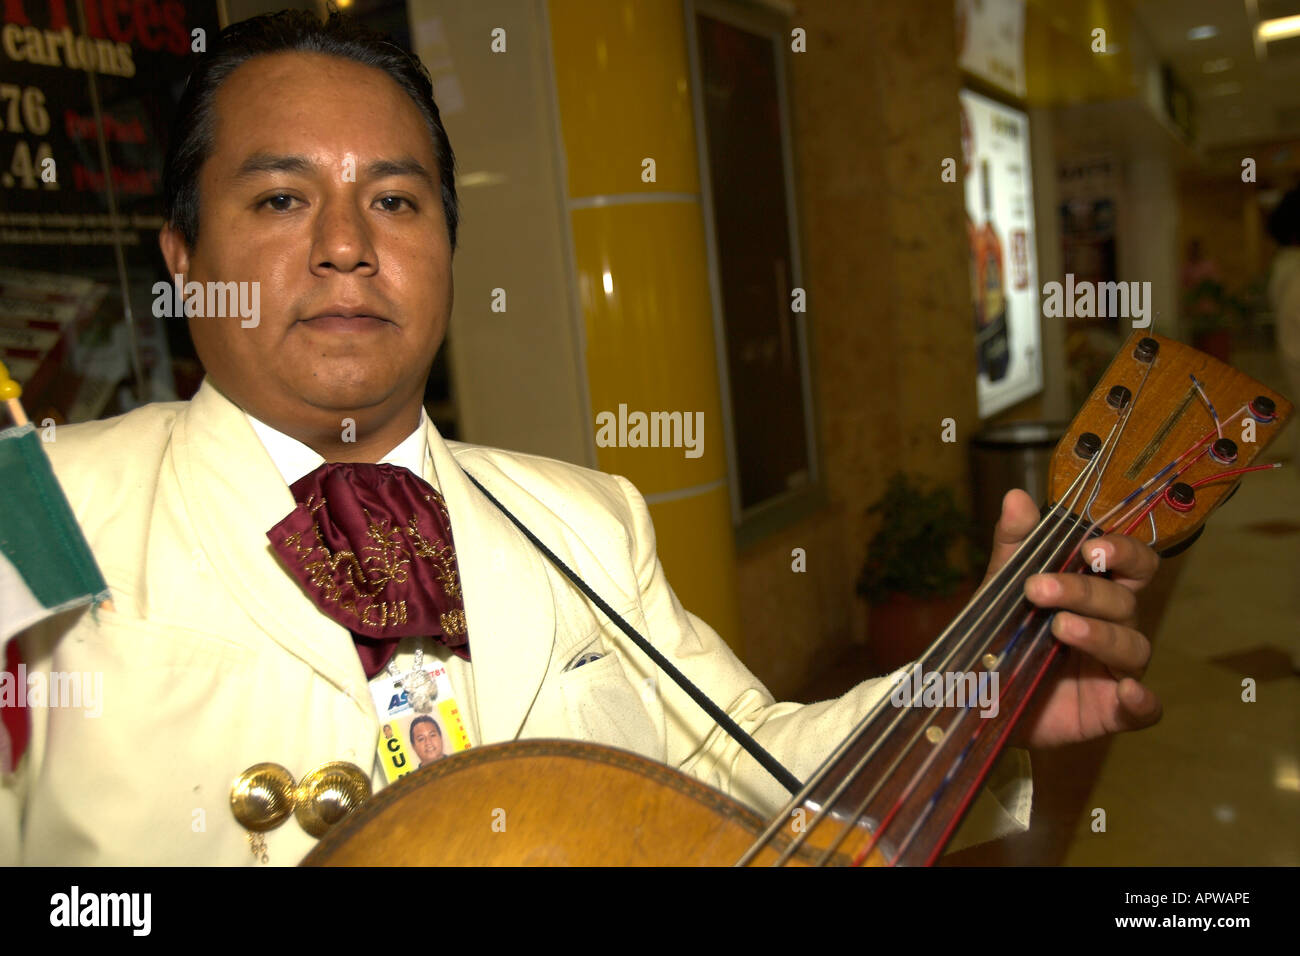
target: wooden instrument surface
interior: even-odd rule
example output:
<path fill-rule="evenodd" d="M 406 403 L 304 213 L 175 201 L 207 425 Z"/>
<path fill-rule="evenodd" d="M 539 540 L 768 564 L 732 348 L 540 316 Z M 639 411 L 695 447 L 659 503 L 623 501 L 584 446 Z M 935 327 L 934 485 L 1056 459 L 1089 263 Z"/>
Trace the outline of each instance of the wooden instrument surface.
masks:
<path fill-rule="evenodd" d="M 1080 436 L 1089 432 L 1104 440 L 1121 413 L 1109 400 L 1113 389 L 1127 389 L 1135 406 L 1133 416 L 1118 436 L 1110 463 L 1101 479 L 1091 514 L 1100 517 L 1216 426 L 1190 375 L 1195 375 L 1223 421 L 1223 435 L 1236 445 L 1239 456 L 1233 467 L 1249 465 L 1290 418 L 1294 407 L 1286 398 L 1215 358 L 1164 336 L 1135 333 L 1113 360 L 1059 444 L 1051 461 L 1049 495 L 1056 502 L 1089 462 L 1074 452 Z M 1196 489 L 1196 507 L 1181 513 L 1163 503 L 1152 510 L 1159 548 L 1173 547 L 1195 533 L 1238 484 L 1239 477 L 1208 482 Z M 1181 480 L 1189 484 L 1228 469 L 1204 454 L 1187 468 Z M 1275 403 L 1274 422 L 1261 425 L 1248 413 L 1237 414 L 1261 395 Z M 1135 351 L 1142 340 L 1156 341 L 1159 349 L 1149 365 L 1135 358 Z M 1132 531 L 1139 540 L 1149 541 L 1150 526 Z"/>
<path fill-rule="evenodd" d="M 470 749 L 415 772 L 391 785 L 334 828 L 303 861 L 303 865 L 496 866 L 614 866 L 731 865 L 739 859 L 765 827 L 765 820 L 730 797 L 664 765 L 626 751 L 577 741 L 532 740 Z M 795 866 L 814 862 L 819 846 L 811 843 L 790 861 Z M 755 863 L 772 863 L 783 844 L 779 841 L 764 849 Z M 849 858 L 841 850 L 831 862 L 847 865 Z"/>

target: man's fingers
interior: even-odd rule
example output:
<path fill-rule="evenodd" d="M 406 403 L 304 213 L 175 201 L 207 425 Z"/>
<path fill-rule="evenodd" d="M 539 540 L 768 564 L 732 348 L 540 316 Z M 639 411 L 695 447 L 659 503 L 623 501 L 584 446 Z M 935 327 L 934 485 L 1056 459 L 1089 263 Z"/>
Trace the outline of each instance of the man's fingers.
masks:
<path fill-rule="evenodd" d="M 1076 612 L 1081 616 L 1112 621 L 1132 621 L 1136 615 L 1137 602 L 1132 590 L 1114 581 L 1092 574 L 1065 573 L 1061 574 L 1038 574 L 1030 576 L 1026 582 L 1025 595 L 1040 607 L 1054 607 Z"/>
<path fill-rule="evenodd" d="M 1001 516 L 994 530 L 992 552 L 988 573 L 992 575 L 1005 564 L 1029 533 L 1037 526 L 1040 517 L 1038 509 L 1029 495 L 1020 489 L 1008 491 L 1003 500 Z"/>
<path fill-rule="evenodd" d="M 1145 636 L 1131 627 L 1109 621 L 1087 618 L 1074 613 L 1062 611 L 1056 614 L 1052 624 L 1052 632 L 1061 642 L 1076 648 L 1106 666 L 1117 680 L 1127 677 L 1142 679 L 1151 658 L 1151 644 Z"/>
<path fill-rule="evenodd" d="M 1090 568 L 1100 573 L 1111 572 L 1113 580 L 1132 591 L 1139 590 L 1153 578 L 1159 566 L 1160 560 L 1156 552 L 1147 545 L 1131 537 L 1123 535 L 1107 535 L 1087 543 L 1081 550 L 1081 556 Z"/>
<path fill-rule="evenodd" d="M 1138 681 L 1131 678 L 1125 678 L 1115 685 L 1116 705 L 1113 715 L 1109 722 L 1111 732 L 1139 730 L 1156 724 L 1162 718 L 1162 705 L 1157 695 Z"/>

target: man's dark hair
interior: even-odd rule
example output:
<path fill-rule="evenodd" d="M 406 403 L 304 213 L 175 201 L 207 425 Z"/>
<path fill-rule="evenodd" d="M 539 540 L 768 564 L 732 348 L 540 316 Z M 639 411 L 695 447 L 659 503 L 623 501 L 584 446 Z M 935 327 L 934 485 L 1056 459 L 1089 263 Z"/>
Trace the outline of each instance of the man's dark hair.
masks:
<path fill-rule="evenodd" d="M 428 723 L 432 725 L 441 738 L 442 734 L 441 729 L 433 718 L 427 715 L 422 715 L 415 718 L 411 723 L 409 727 L 410 740 L 413 748 L 415 745 L 415 735 L 416 727 L 422 723 Z"/>
<path fill-rule="evenodd" d="M 1300 244 L 1300 186 L 1286 193 L 1267 219 L 1267 229 L 1275 241 L 1280 245 L 1284 246 Z"/>
<path fill-rule="evenodd" d="M 211 51 L 201 55 L 188 80 L 178 108 L 163 172 L 164 217 L 193 249 L 199 234 L 199 171 L 212 151 L 215 122 L 215 97 L 220 86 L 236 68 L 256 56 L 284 52 L 318 53 L 344 58 L 385 71 L 411 98 L 429 126 L 433 139 L 451 248 L 455 250 L 458 221 L 458 208 L 454 176 L 454 156 L 433 97 L 432 81 L 421 62 L 386 36 L 366 29 L 350 17 L 334 12 L 323 22 L 307 11 L 287 10 L 234 23 L 221 32 Z"/>

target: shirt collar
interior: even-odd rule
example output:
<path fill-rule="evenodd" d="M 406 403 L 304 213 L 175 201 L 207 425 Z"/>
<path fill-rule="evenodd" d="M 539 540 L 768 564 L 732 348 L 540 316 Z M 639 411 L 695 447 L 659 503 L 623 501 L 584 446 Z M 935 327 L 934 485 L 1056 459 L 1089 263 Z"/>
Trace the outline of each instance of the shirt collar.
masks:
<path fill-rule="evenodd" d="M 245 415 L 288 486 L 324 464 L 324 459 L 308 446 L 260 421 L 245 411 Z M 427 435 L 427 415 L 421 406 L 420 420 L 415 430 L 380 460 L 380 462 L 404 467 L 423 479 L 425 460 L 429 453 Z"/>

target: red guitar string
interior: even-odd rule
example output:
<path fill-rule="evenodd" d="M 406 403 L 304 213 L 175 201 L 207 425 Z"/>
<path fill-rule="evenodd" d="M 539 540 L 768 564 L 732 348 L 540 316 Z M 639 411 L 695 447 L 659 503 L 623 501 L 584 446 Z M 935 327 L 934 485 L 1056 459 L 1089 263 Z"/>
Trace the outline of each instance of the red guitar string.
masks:
<path fill-rule="evenodd" d="M 1211 429 L 1202 438 L 1195 442 L 1172 462 L 1170 467 L 1176 467 L 1203 445 L 1220 433 L 1217 429 Z M 1124 529 L 1123 534 L 1130 534 L 1160 500 L 1162 496 L 1158 494 L 1133 521 Z M 1244 404 L 1222 423 L 1229 424 L 1244 412 L 1248 411 L 1249 406 Z M 1190 462 L 1164 483 L 1169 485 L 1189 467 Z M 1223 473 L 1212 477 L 1224 477 Z M 1145 489 L 1146 485 L 1141 488 Z"/>
<path fill-rule="evenodd" d="M 979 772 L 923 865 L 930 866 L 936 860 L 987 776 L 1019 719 L 1062 647 L 1058 641 L 1053 646 L 987 759 Z M 861 866 L 882 837 L 894 817 L 919 783 L 916 779 L 895 801 L 894 805 L 878 826 L 867 846 L 856 854 L 851 862 L 855 866 Z M 1280 462 L 1217 473 L 1193 482 L 1191 487 L 1199 487 L 1210 482 L 1257 471 L 1270 470 L 1280 467 Z M 1211 429 L 1203 438 L 1193 444 L 1174 461 L 1176 466 L 1217 434 L 1217 429 Z M 1127 534 L 1145 519 L 1147 514 L 1159 503 L 1163 496 L 1158 494 L 1122 533 Z M 1166 486 L 1174 481 L 1205 454 L 1204 451 L 1167 480 Z M 1021 668 L 1017 667 L 999 698 L 1000 702 L 1014 685 Z M 1086 538 L 1077 544 L 1064 563 L 1067 567 L 1086 542 Z M 968 741 L 974 743 L 986 727 L 980 724 Z M 887 864 L 893 867 L 905 850 L 903 846 Z M 1113 526 L 1105 533 L 1113 533 L 1117 526 Z M 1084 569 L 1080 568 L 1074 573 L 1082 573 Z"/>
<path fill-rule="evenodd" d="M 1006 741 L 1033 696 L 1051 664 L 1063 645 L 1056 641 L 1025 694 L 979 772 L 974 783 L 968 790 L 964 798 L 924 864 L 929 867 L 939 856 L 943 847 L 951 836 L 963 814 L 974 798 L 1001 752 Z"/>
<path fill-rule="evenodd" d="M 919 783 L 919 779 L 915 777 L 908 787 L 895 801 L 893 806 L 878 826 L 867 846 L 857 853 L 851 862 L 855 866 L 860 866 L 886 832 L 891 821 Z M 942 846 L 971 799 L 971 794 L 978 790 L 990 764 L 981 770 L 974 787 L 962 803 L 937 845 Z M 993 756 L 997 756 L 1006 737 L 1014 727 L 1015 722 L 1024 705 L 1023 701 L 1014 713 L 1002 737 L 994 747 Z M 1024 662 L 1023 657 L 999 694 L 999 702 L 1005 698 L 1022 670 Z M 977 739 L 987 725 L 980 725 L 969 738 L 971 742 Z M 1067 567 L 1081 545 L 1082 541 L 1067 558 L 1062 567 Z M 904 851 L 903 846 L 889 863 L 892 867 Z M 1033 687 L 1037 686 L 1037 677 L 1025 700 L 1033 695 Z"/>
<path fill-rule="evenodd" d="M 1135 518 L 1121 533 L 1127 535 L 1131 533 L 1163 499 L 1165 491 L 1158 491 Z M 1163 486 L 1166 490 L 1171 485 L 1208 452 L 1207 448 L 1181 468 L 1166 479 Z M 1112 526 L 1112 530 L 1117 526 Z"/>
<path fill-rule="evenodd" d="M 1282 467 L 1281 461 L 1268 464 L 1241 468 L 1208 476 L 1191 483 L 1191 487 L 1195 488 L 1200 487 L 1210 482 L 1251 472 L 1276 469 Z"/>
<path fill-rule="evenodd" d="M 854 827 L 854 822 L 850 820 L 845 829 L 829 848 L 826 849 L 825 854 L 821 862 L 824 864 L 829 857 L 840 844 L 847 837 Z M 1048 523 L 1051 518 L 1051 513 L 1047 518 L 1044 518 L 1034 530 L 1032 534 L 1022 543 L 1021 548 L 1025 547 L 1029 543 L 1036 539 L 1039 533 Z M 867 799 L 860 805 L 853 815 L 854 820 L 859 819 L 865 811 L 866 807 L 873 798 L 869 795 Z M 833 802 L 818 811 L 818 813 L 812 825 L 815 827 L 822 817 L 833 804 Z M 864 764 L 860 762 L 857 768 L 847 774 L 847 779 L 851 779 L 856 778 L 863 768 Z M 1046 544 L 1051 541 L 1053 536 L 1059 533 L 1059 525 L 1058 528 L 1050 531 L 1047 538 L 1038 547 Z M 951 653 L 954 653 L 962 648 L 969 636 L 969 628 L 967 637 L 963 637 L 961 641 Z M 994 600 L 999 601 L 1004 593 L 1006 586 L 1004 585 Z M 990 608 L 979 614 L 979 618 L 982 619 Z M 1066 536 L 1067 541 L 1070 533 L 1072 533 L 1071 529 L 1066 529 Z M 803 838 L 807 835 L 806 833 L 795 841 L 801 843 Z M 791 848 L 787 848 L 784 854 L 788 855 L 791 851 Z M 762 839 L 765 841 L 771 836 L 765 835 Z M 999 574 L 1006 569 L 1004 568 L 999 571 Z M 885 734 L 893 732 L 893 728 Z M 1052 514 L 1058 510 L 1054 508 Z M 999 624 L 998 629 L 1000 630 L 1002 625 Z M 832 794 L 832 801 L 836 798 Z M 1037 547 L 1033 550 L 1037 552 Z M 908 750 L 912 749 L 909 745 Z M 1073 484 L 1070 489 L 1073 490 Z"/>
<path fill-rule="evenodd" d="M 997 742 L 947 826 L 940 836 L 924 865 L 932 865 L 951 836 L 963 814 L 971 803 L 1028 703 L 1033 697 L 1040 683 L 1063 646 L 1059 641 L 1055 641 L 1052 648 Z M 1211 475 L 1192 483 L 1192 487 L 1199 487 L 1208 483 L 1256 471 L 1271 470 L 1281 466 L 1279 462 L 1265 465 L 1251 466 Z M 1203 438 L 1195 443 L 1174 461 L 1176 465 L 1219 432 L 1212 428 Z M 1162 495 L 1158 495 L 1122 533 L 1127 534 L 1143 520 L 1148 512 L 1161 500 Z M 1169 484 L 1202 456 L 1196 457 L 1165 483 Z M 1082 547 L 1082 540 L 1066 562 L 1067 566 Z M 854 859 L 855 865 L 860 865 L 865 858 L 865 853 Z M 980 726 L 970 738 L 976 740 L 984 728 Z M 1019 669 L 1007 684 L 1012 687 Z M 1227 420 L 1229 421 L 1240 414 L 1241 409 Z M 1106 532 L 1113 533 L 1114 526 Z M 1083 573 L 1082 567 L 1075 573 Z M 897 857 L 889 865 L 896 863 Z"/>
<path fill-rule="evenodd" d="M 1062 647 L 1060 641 L 1054 641 L 1052 647 L 994 746 L 924 864 L 928 866 L 933 864 L 982 785 L 1010 735 Z M 919 783 L 915 778 L 907 789 L 896 799 L 889 812 L 877 827 L 868 844 L 853 857 L 852 864 L 860 867 L 879 842 L 891 822 Z M 1207 449 L 1183 465 L 1184 460 L 1217 435 L 1221 435 L 1221 426 L 1216 417 L 1216 425 L 1175 459 L 1173 466 L 1184 465 L 1163 484 L 1168 487 L 1206 453 Z M 1193 482 L 1192 487 L 1199 487 L 1211 482 L 1257 471 L 1268 470 L 1280 467 L 1280 462 L 1217 473 Z M 1164 494 L 1157 494 L 1122 533 L 1127 534 L 1136 528 L 1162 499 Z M 1007 687 L 999 696 L 1000 702 L 1014 686 L 1020 671 L 1019 665 L 1012 674 Z M 1074 548 L 1062 566 L 1067 567 L 1088 540 L 1087 535 Z M 969 738 L 968 745 L 978 739 L 986 726 L 980 725 Z M 906 843 L 887 864 L 893 867 L 905 851 Z M 1232 421 L 1249 407 L 1244 405 L 1222 424 Z M 1113 533 L 1117 525 L 1113 525 L 1106 533 Z M 1082 566 L 1075 573 L 1084 572 Z"/>

